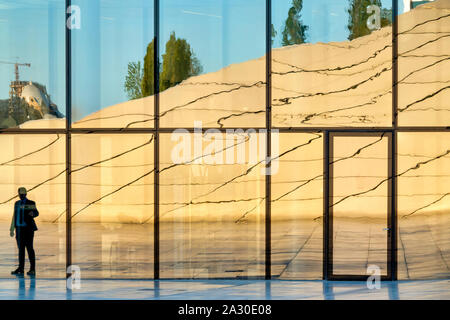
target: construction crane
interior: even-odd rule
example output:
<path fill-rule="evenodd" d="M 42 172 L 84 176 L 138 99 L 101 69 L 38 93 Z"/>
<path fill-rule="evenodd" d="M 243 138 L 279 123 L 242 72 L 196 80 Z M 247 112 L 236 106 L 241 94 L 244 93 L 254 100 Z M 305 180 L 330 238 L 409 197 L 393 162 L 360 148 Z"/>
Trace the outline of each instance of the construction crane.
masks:
<path fill-rule="evenodd" d="M 31 67 L 31 64 L 29 63 L 22 63 L 14 62 L 0 61 L 1 64 L 13 64 L 15 67 L 15 81 L 18 82 L 19 80 L 19 66 L 22 66 Z"/>
<path fill-rule="evenodd" d="M 0 61 L 0 64 L 9 64 L 14 65 L 15 69 L 15 81 L 11 81 L 10 85 L 9 100 L 9 114 L 11 115 L 14 111 L 18 102 L 18 98 L 20 98 L 22 93 L 22 91 L 23 87 L 28 83 L 25 81 L 20 81 L 19 76 L 19 66 L 22 66 L 31 67 L 31 63 L 20 63 L 16 62 Z"/>

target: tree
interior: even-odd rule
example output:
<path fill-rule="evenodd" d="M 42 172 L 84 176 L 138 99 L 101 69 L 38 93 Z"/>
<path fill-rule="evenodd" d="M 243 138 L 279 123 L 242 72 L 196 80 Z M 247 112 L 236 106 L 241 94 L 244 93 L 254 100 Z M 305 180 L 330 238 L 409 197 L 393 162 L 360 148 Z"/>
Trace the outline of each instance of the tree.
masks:
<path fill-rule="evenodd" d="M 353 40 L 359 37 L 367 35 L 373 31 L 368 28 L 367 23 L 368 20 L 374 13 L 367 12 L 367 8 L 371 5 L 377 5 L 380 9 L 380 28 L 391 24 L 391 20 L 392 10 L 382 9 L 381 0 L 349 0 L 349 7 L 347 11 L 349 15 L 348 26 L 349 34 L 348 39 Z"/>
<path fill-rule="evenodd" d="M 277 31 L 275 29 L 273 24 L 271 24 L 271 44 L 273 45 L 274 40 L 277 34 Z"/>
<path fill-rule="evenodd" d="M 306 42 L 306 33 L 309 27 L 303 24 L 300 13 L 302 9 L 303 4 L 303 0 L 293 0 L 292 6 L 289 10 L 288 14 L 288 18 L 286 19 L 284 28 L 282 34 L 282 45 L 285 46 L 296 44 L 301 44 Z"/>
<path fill-rule="evenodd" d="M 199 61 L 196 57 L 187 41 L 185 39 L 177 38 L 174 31 L 172 32 L 169 39 L 166 44 L 165 52 L 163 55 L 162 70 L 160 78 L 160 90 L 162 91 L 178 84 L 191 76 L 197 75 L 202 72 L 202 67 Z"/>
<path fill-rule="evenodd" d="M 128 65 L 128 72 L 125 81 L 124 87 L 129 99 L 137 99 L 143 97 L 142 90 L 142 86 L 141 88 L 143 77 L 143 69 L 140 61 L 136 62 L 130 62 Z"/>
<path fill-rule="evenodd" d="M 146 55 L 145 55 L 144 59 L 143 74 L 141 84 L 141 92 L 143 97 L 155 94 L 154 93 L 154 38 L 147 47 Z"/>
<path fill-rule="evenodd" d="M 199 60 L 195 55 L 188 42 L 184 39 L 176 38 L 175 32 L 172 32 L 169 39 L 166 43 L 165 52 L 162 56 L 163 60 L 161 69 L 159 70 L 160 78 L 160 91 L 176 85 L 182 81 L 192 76 L 203 73 L 203 68 Z M 154 93 L 154 39 L 147 47 L 147 51 L 144 60 L 143 73 L 141 82 L 141 96 L 143 97 L 155 94 Z M 137 72 L 135 66 L 131 65 L 131 85 L 134 81 L 133 79 L 137 78 Z M 125 89 L 128 93 L 127 85 L 130 74 L 130 63 L 129 66 L 128 75 L 125 82 L 126 86 Z M 133 95 L 129 95 L 131 100 Z M 133 88 L 134 84 L 130 86 Z"/>

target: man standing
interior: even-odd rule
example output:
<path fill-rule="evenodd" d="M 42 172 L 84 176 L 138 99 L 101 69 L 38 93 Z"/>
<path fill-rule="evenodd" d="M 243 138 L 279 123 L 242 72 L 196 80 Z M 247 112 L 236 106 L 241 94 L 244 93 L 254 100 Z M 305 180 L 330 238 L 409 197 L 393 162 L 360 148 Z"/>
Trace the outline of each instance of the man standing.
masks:
<path fill-rule="evenodd" d="M 14 275 L 24 275 L 25 253 L 25 248 L 27 249 L 30 265 L 30 270 L 26 273 L 31 276 L 35 276 L 35 253 L 33 247 L 34 232 L 37 228 L 34 218 L 38 216 L 39 214 L 34 201 L 27 199 L 27 191 L 24 187 L 18 188 L 18 193 L 20 200 L 16 201 L 14 205 L 14 212 L 10 229 L 10 236 L 13 237 L 15 230 L 17 243 L 19 254 L 19 267 L 10 273 Z"/>

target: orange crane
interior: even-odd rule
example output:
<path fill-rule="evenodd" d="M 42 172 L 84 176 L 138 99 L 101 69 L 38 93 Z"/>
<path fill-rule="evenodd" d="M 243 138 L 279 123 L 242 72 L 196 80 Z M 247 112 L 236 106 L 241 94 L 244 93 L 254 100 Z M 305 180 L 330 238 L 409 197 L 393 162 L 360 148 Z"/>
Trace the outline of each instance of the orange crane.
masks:
<path fill-rule="evenodd" d="M 5 64 L 13 64 L 15 67 L 15 81 L 19 81 L 19 66 L 22 66 L 31 67 L 31 64 L 29 63 L 20 63 L 16 62 L 0 61 L 0 63 Z"/>
<path fill-rule="evenodd" d="M 31 67 L 31 63 L 20 63 L 16 62 L 0 61 L 0 64 L 10 64 L 14 65 L 15 69 L 15 81 L 11 81 L 10 87 L 9 98 L 9 115 L 13 114 L 17 104 L 17 99 L 21 96 L 22 90 L 26 83 L 25 81 L 20 81 L 19 78 L 19 66 L 22 66 Z"/>

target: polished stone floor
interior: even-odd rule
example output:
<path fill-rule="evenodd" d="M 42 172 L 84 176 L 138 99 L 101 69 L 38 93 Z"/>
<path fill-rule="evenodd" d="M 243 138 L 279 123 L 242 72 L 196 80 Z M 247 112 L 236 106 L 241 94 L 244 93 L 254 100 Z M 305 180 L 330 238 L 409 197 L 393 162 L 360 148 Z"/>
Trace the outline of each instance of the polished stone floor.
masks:
<path fill-rule="evenodd" d="M 73 299 L 80 300 L 133 299 L 196 300 L 275 300 L 279 299 L 288 300 L 305 299 L 324 300 L 398 300 L 417 299 L 450 300 L 450 280 L 381 282 L 381 289 L 368 289 L 365 282 L 307 281 L 273 280 L 269 281 L 231 280 L 162 280 L 158 281 L 146 280 L 81 280 L 81 289 L 66 290 L 66 280 L 31 279 L 26 278 L 8 279 L 0 280 L 0 299 L 15 300 L 58 300 Z"/>
<path fill-rule="evenodd" d="M 160 227 L 160 261 L 161 279 L 199 279 L 224 278 L 246 280 L 264 277 L 264 223 L 245 224 L 225 223 L 203 223 L 181 224 L 162 223 Z M 72 225 L 72 262 L 79 266 L 84 279 L 147 279 L 153 277 L 153 224 L 108 224 L 81 223 Z M 399 220 L 398 263 L 398 279 L 403 280 L 419 280 L 450 279 L 450 215 L 439 215 Z M 272 278 L 282 280 L 320 280 L 322 276 L 323 238 L 321 221 L 281 221 L 272 223 Z M 382 224 L 345 222 L 335 224 L 335 268 L 338 273 L 364 275 L 368 265 L 378 264 L 384 274 L 386 267 L 386 243 Z M 40 223 L 35 238 L 35 245 L 37 256 L 37 270 L 39 278 L 65 278 L 65 224 Z M 14 239 L 9 236 L 7 223 L 0 223 L 0 229 L 6 230 L 0 234 L 0 278 L 8 278 L 17 261 L 17 247 Z"/>

